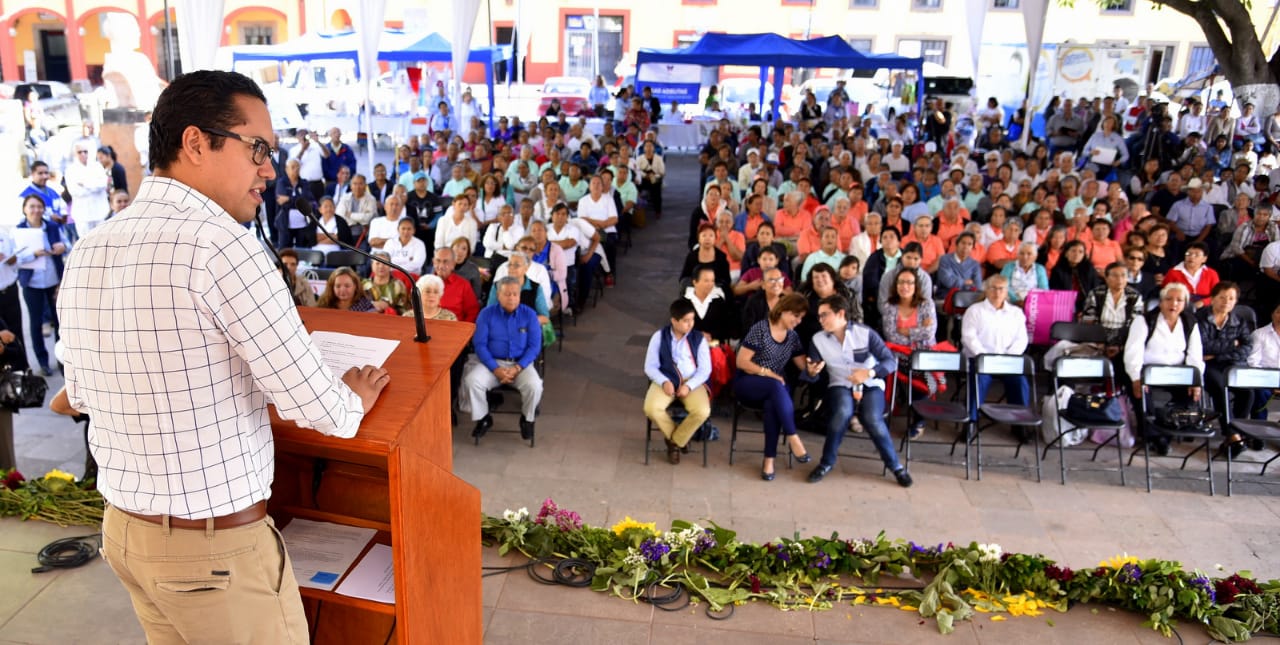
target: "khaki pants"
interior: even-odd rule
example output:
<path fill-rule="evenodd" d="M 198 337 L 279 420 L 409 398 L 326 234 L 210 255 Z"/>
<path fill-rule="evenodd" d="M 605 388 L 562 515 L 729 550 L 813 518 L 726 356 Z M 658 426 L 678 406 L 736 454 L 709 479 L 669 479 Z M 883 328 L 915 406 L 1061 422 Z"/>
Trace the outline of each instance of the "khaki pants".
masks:
<path fill-rule="evenodd" d="M 707 388 L 701 386 L 691 390 L 689 394 L 681 400 L 688 414 L 678 427 L 667 412 L 667 408 L 676 398 L 665 393 L 660 385 L 651 382 L 644 403 L 644 414 L 657 425 L 664 436 L 683 448 L 698 428 L 709 418 L 711 410 Z"/>
<path fill-rule="evenodd" d="M 130 594 L 134 609 L 151 645 L 194 643 L 226 644 L 239 643 L 305 644 L 310 640 L 298 587 L 282 540 L 270 518 L 241 527 L 221 530 L 197 530 L 170 528 L 135 518 L 109 505 L 104 512 L 102 555 Z"/>

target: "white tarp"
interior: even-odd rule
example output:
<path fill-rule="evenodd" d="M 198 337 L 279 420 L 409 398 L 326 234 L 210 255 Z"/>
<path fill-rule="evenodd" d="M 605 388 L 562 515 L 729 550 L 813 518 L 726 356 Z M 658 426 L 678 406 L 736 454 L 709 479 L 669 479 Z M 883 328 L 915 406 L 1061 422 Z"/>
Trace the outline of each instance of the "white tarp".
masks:
<path fill-rule="evenodd" d="M 453 0 L 453 15 L 451 36 L 453 80 L 450 94 L 452 103 L 455 107 L 460 104 L 461 96 L 461 85 L 470 52 L 473 33 L 480 6 L 480 0 Z"/>
<path fill-rule="evenodd" d="M 1034 90 L 1034 77 L 1039 64 L 1040 53 L 1048 10 L 1049 0 L 1023 0 L 1022 7 L 1028 56 L 1028 63 L 1027 71 L 1029 75 L 1027 90 L 1027 96 L 1031 96 Z M 1021 147 L 1025 149 L 1030 133 L 1031 127 L 1024 127 L 1022 136 Z M 1033 112 L 1029 105 L 1027 111 L 1028 118 Z"/>
<path fill-rule="evenodd" d="M 211 69 L 215 69 L 215 62 L 223 31 L 223 0 L 182 0 L 175 5 L 180 55 L 184 72 Z"/>
<path fill-rule="evenodd" d="M 385 5 L 383 0 L 359 0 L 356 16 L 353 17 L 353 27 L 360 37 L 359 62 L 360 81 L 364 91 L 365 124 L 368 129 L 368 175 L 372 174 L 374 163 L 375 135 L 373 128 L 371 92 L 372 85 L 380 74 L 380 69 L 377 62 L 381 37 L 384 30 Z"/>
<path fill-rule="evenodd" d="M 990 0 L 966 0 L 966 9 L 971 59 L 972 65 L 971 77 L 976 79 L 979 73 L 980 56 L 985 20 Z"/>

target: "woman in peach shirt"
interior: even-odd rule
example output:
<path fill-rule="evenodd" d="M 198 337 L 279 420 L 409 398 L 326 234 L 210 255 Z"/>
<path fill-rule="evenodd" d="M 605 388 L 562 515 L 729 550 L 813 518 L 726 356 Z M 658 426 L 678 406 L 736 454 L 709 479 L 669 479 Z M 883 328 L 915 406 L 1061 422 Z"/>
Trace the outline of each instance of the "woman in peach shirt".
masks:
<path fill-rule="evenodd" d="M 986 251 L 986 263 L 993 270 L 985 272 L 989 274 L 1001 271 L 1006 264 L 1016 260 L 1021 239 L 1022 229 L 1022 221 L 1017 218 L 1010 218 L 1005 224 L 1003 238 L 991 244 Z"/>
<path fill-rule="evenodd" d="M 736 281 L 740 273 L 741 261 L 745 248 L 745 239 L 743 234 L 733 229 L 733 216 L 726 211 L 722 211 L 716 216 L 715 225 L 716 240 L 714 245 L 717 250 L 722 251 L 728 259 L 731 278 Z"/>
<path fill-rule="evenodd" d="M 1052 211 L 1047 208 L 1041 208 L 1034 214 L 1033 226 L 1027 229 L 1023 234 L 1022 241 L 1028 242 L 1040 247 L 1044 245 L 1053 223 Z"/>
<path fill-rule="evenodd" d="M 809 213 L 800 207 L 804 199 L 804 194 L 799 191 L 793 191 L 784 197 L 784 206 L 775 213 L 773 220 L 776 236 L 780 238 L 797 238 L 810 226 L 812 217 Z"/>
<path fill-rule="evenodd" d="M 1092 263 L 1101 275 L 1107 266 L 1114 262 L 1122 262 L 1123 251 L 1119 243 L 1111 239 L 1112 224 L 1104 219 L 1095 219 L 1090 225 L 1092 232 L 1092 242 L 1090 258 Z"/>

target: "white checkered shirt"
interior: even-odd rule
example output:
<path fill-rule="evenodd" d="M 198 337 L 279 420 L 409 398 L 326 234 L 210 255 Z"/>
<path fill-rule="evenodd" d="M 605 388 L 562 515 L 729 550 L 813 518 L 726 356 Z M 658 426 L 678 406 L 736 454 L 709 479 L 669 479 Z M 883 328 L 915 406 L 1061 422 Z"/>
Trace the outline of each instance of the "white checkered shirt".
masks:
<path fill-rule="evenodd" d="M 282 417 L 332 436 L 353 437 L 364 415 L 360 398 L 324 366 L 275 267 L 260 244 L 215 202 L 176 180 L 152 177 L 144 180 L 133 205 L 84 237 L 69 258 L 58 301 L 69 403 L 90 415 L 89 443 L 100 468 L 97 486 L 108 502 L 124 510 L 192 519 L 215 517 L 237 512 L 269 497 L 274 470 L 273 439 L 266 405 L 270 399 Z"/>

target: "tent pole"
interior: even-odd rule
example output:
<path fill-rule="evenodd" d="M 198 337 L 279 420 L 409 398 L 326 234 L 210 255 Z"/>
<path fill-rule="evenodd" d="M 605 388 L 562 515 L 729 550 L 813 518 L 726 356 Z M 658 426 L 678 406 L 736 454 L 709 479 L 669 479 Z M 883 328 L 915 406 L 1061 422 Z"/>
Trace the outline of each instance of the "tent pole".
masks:
<path fill-rule="evenodd" d="M 494 95 L 495 89 L 492 54 L 486 57 L 485 67 L 486 75 L 486 83 L 488 87 L 488 111 L 487 120 L 489 133 L 493 131 L 493 115 L 495 107 L 495 99 Z"/>

